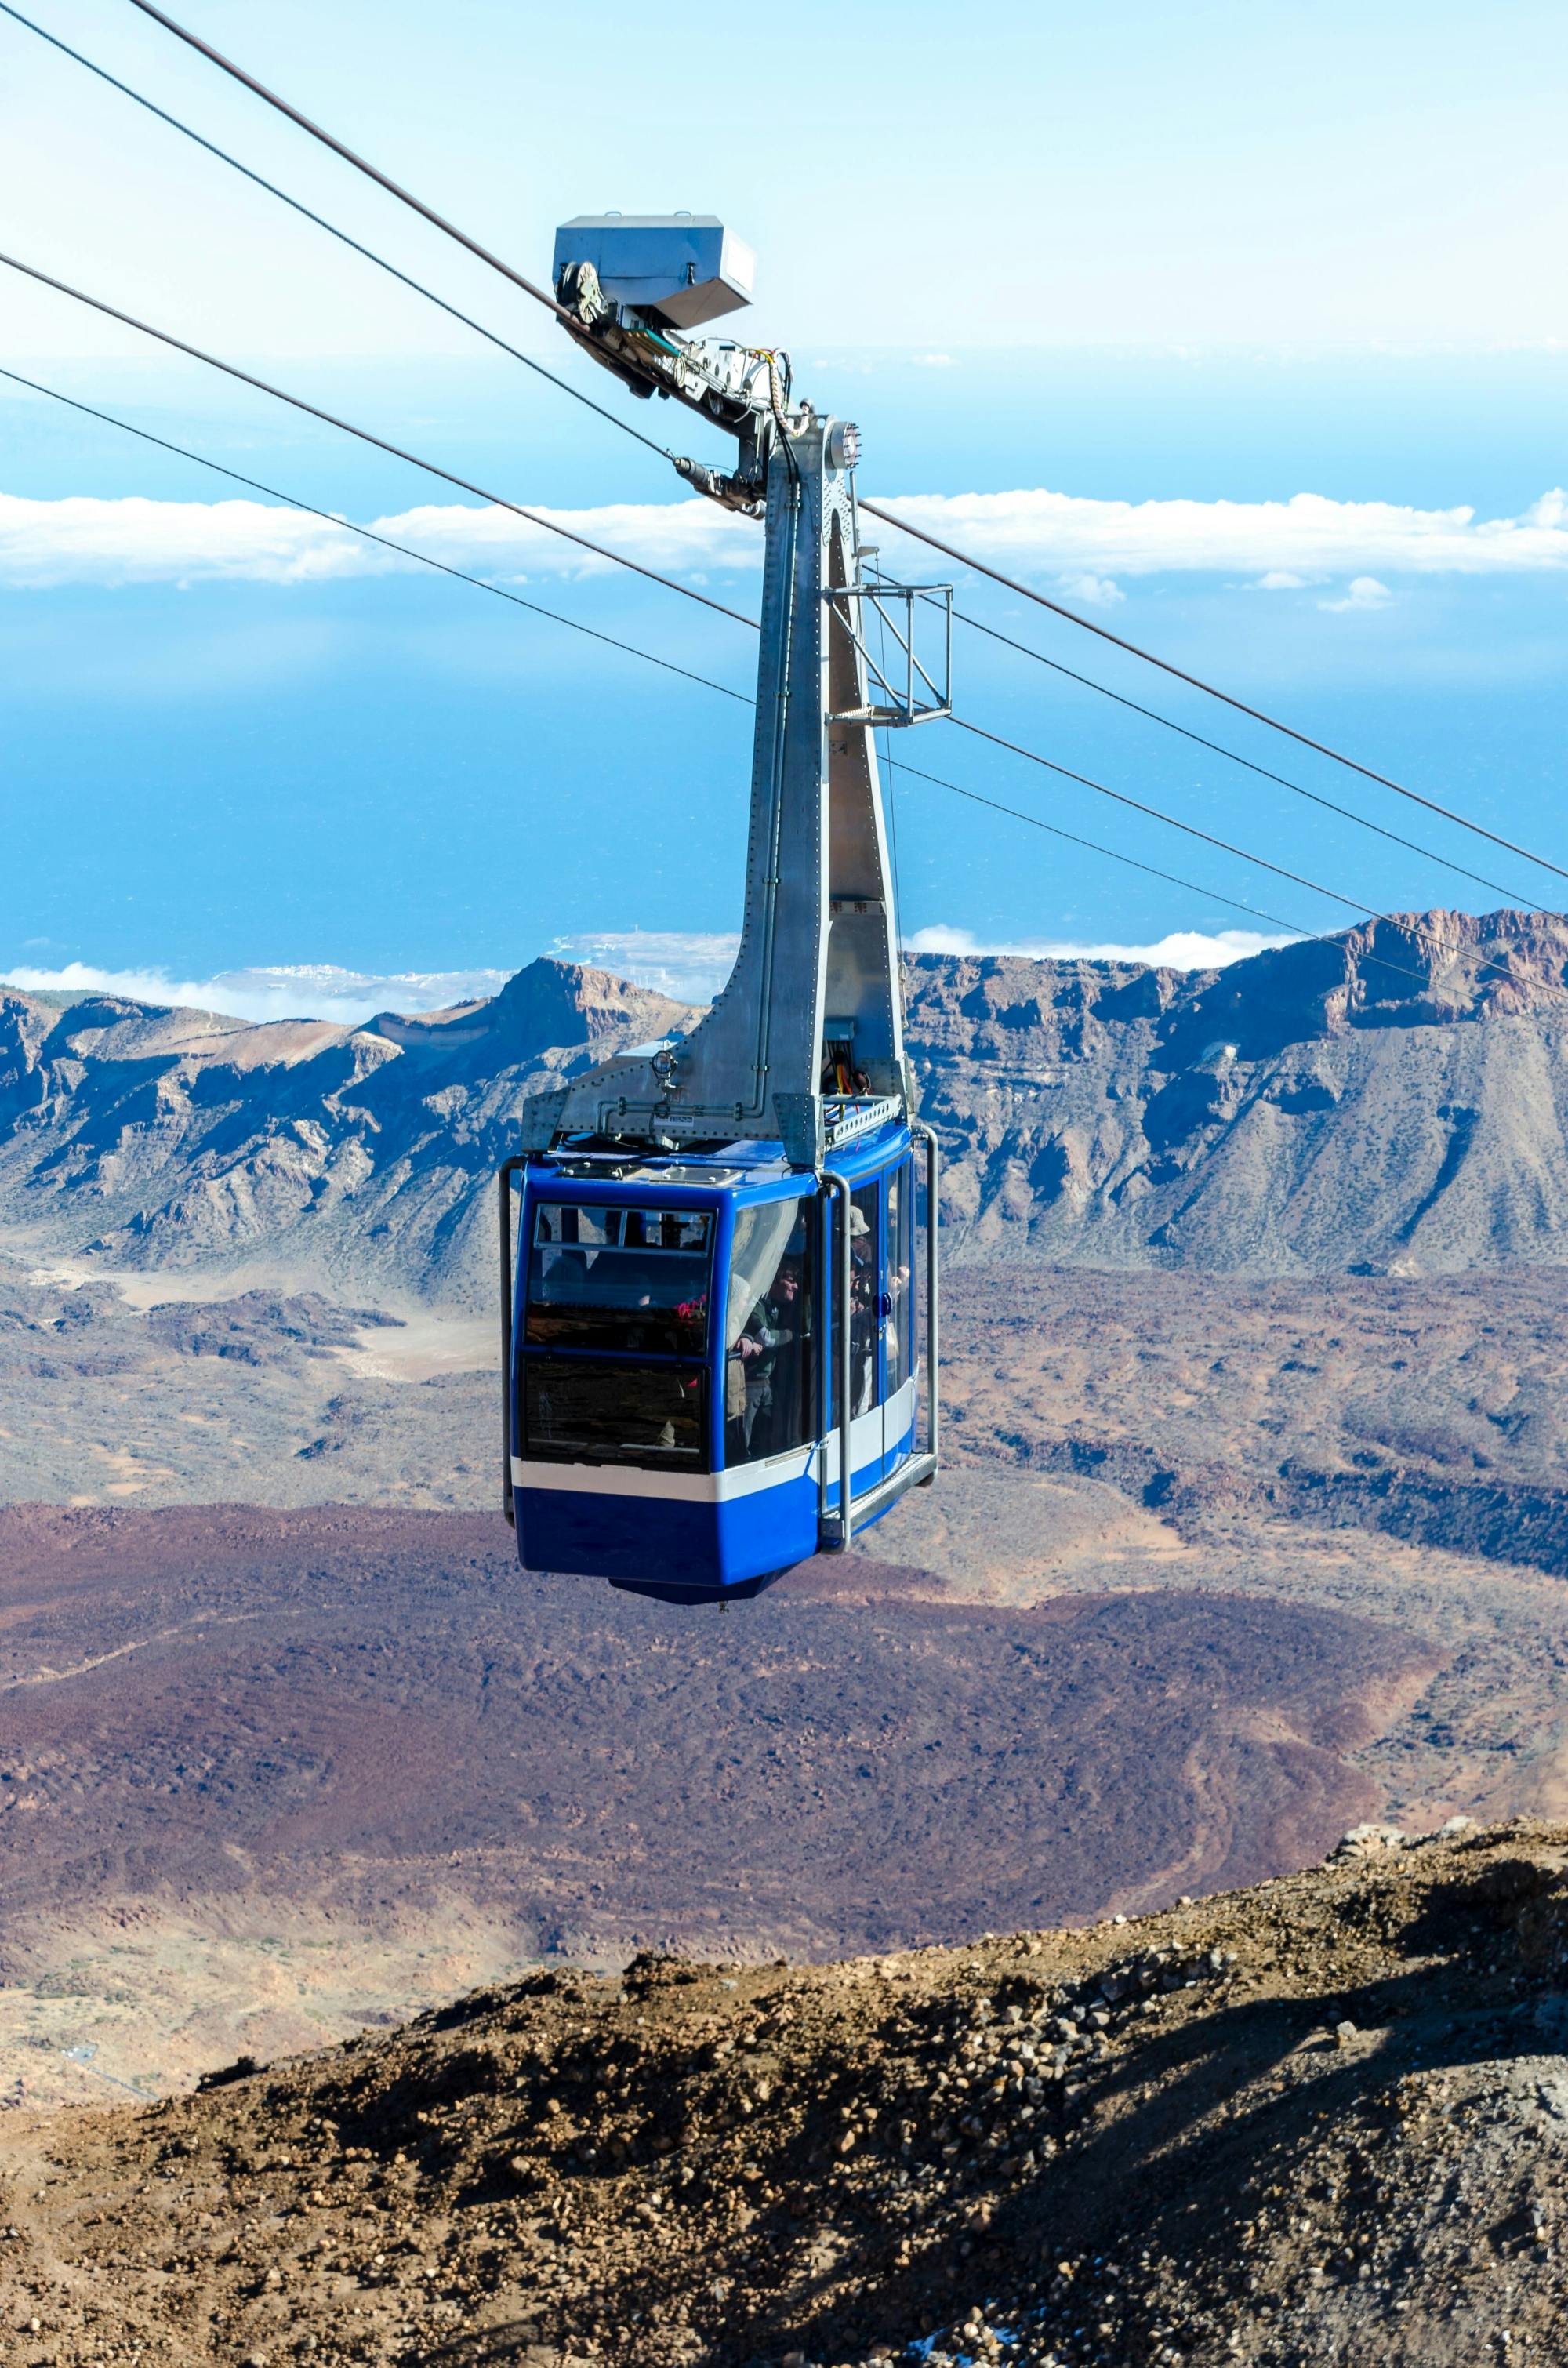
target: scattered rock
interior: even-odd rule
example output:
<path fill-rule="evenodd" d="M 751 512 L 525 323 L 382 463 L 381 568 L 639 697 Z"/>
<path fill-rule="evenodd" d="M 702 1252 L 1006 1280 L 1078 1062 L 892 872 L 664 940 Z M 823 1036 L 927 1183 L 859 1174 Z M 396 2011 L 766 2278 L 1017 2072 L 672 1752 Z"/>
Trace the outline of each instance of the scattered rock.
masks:
<path fill-rule="evenodd" d="M 1327 1868 L 1141 1920 L 1137 1952 L 1112 1924 L 816 1967 L 687 1967 L 615 1979 L 561 1970 L 154 2107 L 0 2119 L 0 2182 L 32 2203 L 0 2254 L 0 2323 L 52 2342 L 54 2361 L 141 2360 L 143 2368 L 429 2368 L 509 2357 L 530 2368 L 911 2368 L 1007 2362 L 1020 2368 L 1366 2367 L 1370 2308 L 1391 2368 L 1490 2357 L 1505 2315 L 1519 2358 L 1553 2359 L 1568 2284 L 1555 2228 L 1568 2174 L 1568 1986 L 1531 1951 L 1568 1880 L 1568 1830 L 1519 1826 L 1433 1839 L 1392 1865 L 1387 1828 Z"/>

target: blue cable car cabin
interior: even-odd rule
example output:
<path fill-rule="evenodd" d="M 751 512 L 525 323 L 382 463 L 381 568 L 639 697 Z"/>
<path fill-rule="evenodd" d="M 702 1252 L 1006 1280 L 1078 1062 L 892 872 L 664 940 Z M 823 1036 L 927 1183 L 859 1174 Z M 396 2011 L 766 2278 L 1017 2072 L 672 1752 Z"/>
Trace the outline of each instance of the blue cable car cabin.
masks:
<path fill-rule="evenodd" d="M 743 926 L 730 978 L 688 1029 L 606 1055 L 524 1096 L 501 1192 L 505 1491 L 523 1565 L 691 1602 L 750 1594 L 819 1550 L 836 1551 L 937 1468 L 937 1153 L 904 1051 L 896 898 L 875 734 L 949 714 L 950 586 L 895 585 L 861 539 L 855 485 L 859 428 L 798 397 L 781 349 L 686 334 L 749 302 L 750 257 L 712 217 L 579 216 L 558 232 L 554 283 L 560 321 L 580 347 L 636 393 L 667 396 L 735 438 L 733 471 L 672 455 L 684 480 L 721 506 L 761 522 L 763 576 Z M 924 1145 L 925 1257 L 916 1258 L 916 1143 Z"/>
<path fill-rule="evenodd" d="M 508 1164 L 521 1177 L 507 1395 L 507 1468 L 520 1562 L 530 1569 L 603 1577 L 622 1588 L 687 1603 L 752 1595 L 786 1569 L 871 1523 L 935 1463 L 918 1445 L 916 1173 L 913 1130 L 896 1121 L 830 1155 L 820 1177 L 789 1166 L 779 1144 L 756 1141 L 666 1156 L 560 1149 Z M 840 1488 L 846 1448 L 851 1478 L 847 1523 Z"/>

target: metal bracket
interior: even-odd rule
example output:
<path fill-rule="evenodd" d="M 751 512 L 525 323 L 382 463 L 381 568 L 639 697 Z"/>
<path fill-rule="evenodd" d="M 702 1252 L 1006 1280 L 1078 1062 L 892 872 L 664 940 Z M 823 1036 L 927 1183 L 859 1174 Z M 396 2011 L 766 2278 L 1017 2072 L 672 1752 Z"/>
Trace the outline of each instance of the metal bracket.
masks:
<path fill-rule="evenodd" d="M 823 1100 L 823 1126 L 825 1146 L 831 1148 L 857 1138 L 904 1115 L 904 1105 L 895 1096 L 846 1099 L 827 1098 Z"/>
<path fill-rule="evenodd" d="M 903 586 L 879 578 L 825 589 L 822 596 L 843 622 L 864 663 L 868 682 L 884 693 L 884 703 L 868 702 L 864 707 L 830 715 L 827 722 L 902 727 L 950 716 L 952 586 L 941 585 Z M 915 605 L 917 600 L 941 612 L 943 650 L 937 679 L 915 652 Z M 868 647 L 865 632 L 867 603 L 889 631 L 904 661 L 901 668 L 894 660 L 890 673 Z"/>
<path fill-rule="evenodd" d="M 791 1167 L 812 1170 L 820 1168 L 826 1145 L 824 1102 L 820 1095 L 779 1093 L 773 1099 L 785 1155 Z"/>

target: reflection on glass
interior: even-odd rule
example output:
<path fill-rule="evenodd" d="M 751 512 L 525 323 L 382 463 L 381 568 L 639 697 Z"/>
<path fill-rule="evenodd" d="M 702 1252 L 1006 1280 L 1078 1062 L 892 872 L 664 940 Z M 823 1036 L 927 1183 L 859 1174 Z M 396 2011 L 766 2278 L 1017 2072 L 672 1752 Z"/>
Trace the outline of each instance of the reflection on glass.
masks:
<path fill-rule="evenodd" d="M 712 1217 L 710 1212 L 639 1207 L 615 1208 L 543 1202 L 537 1207 L 530 1258 L 525 1337 L 528 1343 L 699 1357 L 707 1348 Z"/>
<path fill-rule="evenodd" d="M 888 1178 L 887 1236 L 888 1259 L 884 1295 L 889 1306 L 884 1336 L 886 1362 L 886 1397 L 892 1398 L 911 1372 L 914 1296 L 912 1286 L 912 1243 L 914 1210 L 913 1168 L 907 1165 L 895 1169 Z"/>
<path fill-rule="evenodd" d="M 698 1471 L 705 1468 L 704 1373 L 662 1366 L 536 1356 L 523 1360 L 523 1433 L 526 1454 L 548 1459 L 676 1464 Z"/>
<path fill-rule="evenodd" d="M 731 1465 L 759 1460 L 804 1444 L 811 1431 L 814 1272 L 812 1216 L 818 1204 L 799 1198 L 741 1209 L 735 1218 L 725 1320 L 726 1463 Z"/>

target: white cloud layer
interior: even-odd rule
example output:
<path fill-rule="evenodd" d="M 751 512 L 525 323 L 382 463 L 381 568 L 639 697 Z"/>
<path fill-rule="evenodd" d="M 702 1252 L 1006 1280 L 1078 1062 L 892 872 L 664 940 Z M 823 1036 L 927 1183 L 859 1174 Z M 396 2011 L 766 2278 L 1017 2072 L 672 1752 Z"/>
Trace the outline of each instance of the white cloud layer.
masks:
<path fill-rule="evenodd" d="M 1207 571 L 1280 592 L 1330 580 L 1398 575 L 1531 574 L 1568 569 L 1568 494 L 1550 491 L 1517 518 L 1480 518 L 1468 506 L 1434 511 L 1382 502 L 1343 502 L 1307 493 L 1276 502 L 1100 501 L 1036 489 L 1001 493 L 896 497 L 888 508 L 1011 573 L 1048 576 L 1104 605 L 1121 598 L 1116 577 Z M 412 564 L 308 514 L 246 499 L 209 503 L 74 497 L 51 502 L 0 494 L 0 587 L 195 582 L 223 578 L 289 584 L 399 572 Z M 370 521 L 377 530 L 449 564 L 508 581 L 601 573 L 611 563 L 495 507 L 436 504 Z M 643 564 L 682 575 L 757 567 L 762 543 L 756 525 L 699 498 L 540 513 Z M 1375 605 L 1350 591 L 1351 607 Z"/>
<path fill-rule="evenodd" d="M 52 969 L 17 964 L 0 973 L 0 982 L 34 993 L 108 994 L 158 1005 L 192 1008 L 253 1021 L 316 1017 L 345 1026 L 359 1025 L 381 1011 L 415 1012 L 437 1009 L 497 992 L 509 973 L 500 970 L 382 974 L 365 973 L 329 964 L 244 968 L 201 979 L 176 979 L 162 968 L 115 970 L 74 962 Z"/>
<path fill-rule="evenodd" d="M 161 1006 L 199 1009 L 254 1022 L 308 1018 L 357 1027 L 381 1012 L 418 1013 L 494 995 L 511 973 L 490 968 L 435 973 L 368 973 L 331 964 L 257 966 L 182 980 L 162 967 L 116 969 L 74 962 L 53 968 L 24 964 L 0 967 L 0 984 L 28 993 L 103 994 Z M 553 958 L 603 969 L 693 1005 L 709 1003 L 729 977 L 739 940 L 733 933 L 631 931 L 558 937 L 547 951 Z M 1178 931 L 1143 945 L 1050 939 L 989 940 L 956 928 L 935 924 L 904 939 L 907 951 L 1144 962 L 1179 969 L 1218 968 L 1289 939 L 1244 931 Z"/>
<path fill-rule="evenodd" d="M 1099 961 L 1146 964 L 1185 970 L 1221 968 L 1267 949 L 1296 941 L 1287 936 L 1268 936 L 1244 930 L 1172 932 L 1158 940 L 1142 944 L 1043 939 L 1004 941 L 977 939 L 969 930 L 936 924 L 915 932 L 904 941 L 908 951 L 964 956 L 1007 955 L 1062 961 Z"/>

